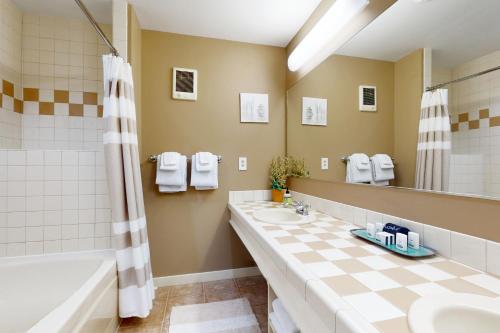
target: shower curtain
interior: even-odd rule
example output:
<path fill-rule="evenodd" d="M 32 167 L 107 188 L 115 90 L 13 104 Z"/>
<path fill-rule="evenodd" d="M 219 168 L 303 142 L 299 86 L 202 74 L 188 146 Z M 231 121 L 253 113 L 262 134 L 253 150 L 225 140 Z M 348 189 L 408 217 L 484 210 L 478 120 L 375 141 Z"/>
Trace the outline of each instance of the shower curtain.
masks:
<path fill-rule="evenodd" d="M 103 55 L 104 85 L 104 117 L 105 127 L 103 138 L 106 168 L 112 213 L 112 221 L 113 245 L 116 251 L 119 291 L 119 313 L 121 318 L 132 317 L 145 317 L 150 313 L 154 297 L 154 288 L 151 267 L 144 206 L 138 149 L 135 107 L 131 66 L 121 58 L 110 55 Z"/>
<path fill-rule="evenodd" d="M 449 177 L 451 142 L 450 119 L 448 109 L 448 94 L 446 89 L 440 89 L 435 91 L 425 92 L 422 97 L 417 152 L 415 188 L 420 189 L 440 191 L 448 191 Z"/>

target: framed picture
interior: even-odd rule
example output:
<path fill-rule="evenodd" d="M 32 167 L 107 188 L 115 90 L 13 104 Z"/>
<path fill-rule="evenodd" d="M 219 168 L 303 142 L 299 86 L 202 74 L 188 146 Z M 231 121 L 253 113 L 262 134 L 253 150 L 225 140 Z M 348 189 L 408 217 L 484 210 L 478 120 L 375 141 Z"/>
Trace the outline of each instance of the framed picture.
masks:
<path fill-rule="evenodd" d="M 191 69 L 173 67 L 173 73 L 172 96 L 174 99 L 189 100 L 197 100 L 197 70 Z"/>
<path fill-rule="evenodd" d="M 268 94 L 242 93 L 240 93 L 240 122 L 269 123 L 269 113 L 268 98 Z"/>
<path fill-rule="evenodd" d="M 308 97 L 303 97 L 302 106 L 302 124 L 306 125 L 327 126 L 327 99 L 314 98 Z"/>

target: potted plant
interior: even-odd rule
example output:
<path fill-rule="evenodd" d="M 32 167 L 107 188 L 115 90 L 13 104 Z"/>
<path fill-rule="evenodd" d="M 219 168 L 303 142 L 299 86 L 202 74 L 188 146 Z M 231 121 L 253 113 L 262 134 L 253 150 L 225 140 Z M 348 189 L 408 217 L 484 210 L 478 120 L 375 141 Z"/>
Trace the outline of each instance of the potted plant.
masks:
<path fill-rule="evenodd" d="M 309 173 L 305 167 L 305 163 L 303 159 L 300 160 L 290 156 L 278 156 L 272 160 L 270 167 L 270 178 L 272 193 L 272 200 L 275 202 L 282 202 L 283 200 L 284 191 L 287 187 L 288 178 L 292 176 L 297 177 L 308 177 Z"/>

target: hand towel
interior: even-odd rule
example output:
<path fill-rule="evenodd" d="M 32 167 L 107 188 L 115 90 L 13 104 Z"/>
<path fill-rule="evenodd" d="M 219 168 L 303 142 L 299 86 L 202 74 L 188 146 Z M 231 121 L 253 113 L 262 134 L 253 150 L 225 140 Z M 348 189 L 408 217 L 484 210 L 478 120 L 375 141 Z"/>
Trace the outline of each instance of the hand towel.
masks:
<path fill-rule="evenodd" d="M 157 161 L 160 165 L 160 169 L 163 170 L 170 171 L 177 170 L 179 166 L 179 164 L 180 154 L 176 152 L 163 152 L 159 157 Z"/>
<path fill-rule="evenodd" d="M 156 184 L 164 186 L 181 186 L 186 185 L 186 177 L 187 171 L 186 173 L 187 163 L 186 156 L 179 156 L 179 167 L 175 170 L 161 170 L 159 163 L 157 161 L 157 167 Z"/>
<path fill-rule="evenodd" d="M 369 158 L 366 154 L 358 153 L 350 155 L 347 161 L 346 174 L 346 183 L 367 183 L 372 181 L 372 174 L 370 162 Z"/>
<path fill-rule="evenodd" d="M 199 172 L 207 172 L 211 170 L 212 168 L 213 154 L 209 152 L 199 152 L 197 153 L 196 154 L 196 170 Z"/>
<path fill-rule="evenodd" d="M 389 180 L 395 179 L 394 172 L 394 165 L 390 156 L 386 154 L 377 154 L 373 156 L 370 159 L 372 167 L 372 176 L 373 174 L 372 184 L 384 186 L 389 185 Z"/>
<path fill-rule="evenodd" d="M 218 159 L 216 155 L 211 154 L 210 159 L 209 157 L 211 168 L 207 171 L 198 171 L 196 167 L 197 161 L 197 156 L 192 154 L 191 173 L 191 186 L 195 187 L 198 190 L 210 190 L 218 188 Z"/>
<path fill-rule="evenodd" d="M 284 333 L 297 333 L 301 332 L 299 330 L 294 323 L 287 312 L 282 303 L 280 299 L 275 299 L 272 303 L 272 307 L 279 323 L 282 328 Z"/>

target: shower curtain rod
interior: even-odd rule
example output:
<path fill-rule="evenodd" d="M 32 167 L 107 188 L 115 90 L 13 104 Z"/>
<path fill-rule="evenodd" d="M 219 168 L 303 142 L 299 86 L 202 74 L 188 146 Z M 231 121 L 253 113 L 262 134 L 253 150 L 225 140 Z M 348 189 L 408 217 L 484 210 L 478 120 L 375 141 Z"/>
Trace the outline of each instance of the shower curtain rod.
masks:
<path fill-rule="evenodd" d="M 75 0 L 75 1 L 81 10 L 90 22 L 92 26 L 93 26 L 97 33 L 103 40 L 107 46 L 111 49 L 112 54 L 115 56 L 120 56 L 118 52 L 111 42 L 104 33 L 100 27 L 86 7 L 81 1 L 82 0 Z"/>
<path fill-rule="evenodd" d="M 426 88 L 426 91 L 433 91 L 440 88 L 447 86 L 447 85 L 455 83 L 464 81 L 470 79 L 487 74 L 495 71 L 500 70 L 500 65 L 496 67 L 492 68 L 473 74 L 464 77 L 449 81 L 444 83 L 429 87 Z"/>

